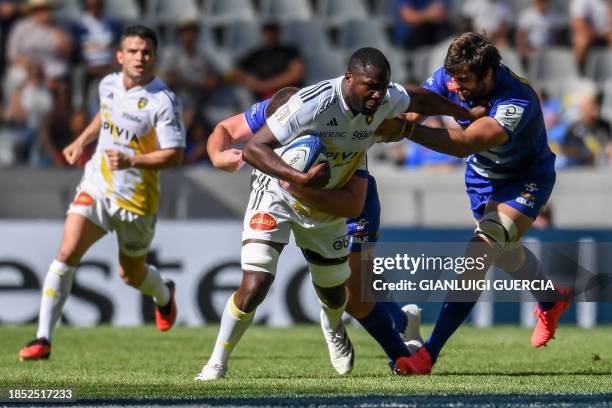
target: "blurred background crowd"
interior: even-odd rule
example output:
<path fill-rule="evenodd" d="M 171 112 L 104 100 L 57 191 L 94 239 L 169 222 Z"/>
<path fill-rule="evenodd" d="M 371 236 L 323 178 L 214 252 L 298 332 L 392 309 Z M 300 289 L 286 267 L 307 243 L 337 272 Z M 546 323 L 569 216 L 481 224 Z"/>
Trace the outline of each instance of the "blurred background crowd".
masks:
<path fill-rule="evenodd" d="M 612 1 L 604 0 L 171 0 L 0 0 L 0 67 L 2 98 L 0 102 L 0 166 L 66 167 L 61 150 L 81 132 L 98 109 L 97 85 L 103 76 L 117 69 L 114 54 L 123 25 L 139 22 L 153 27 L 159 32 L 158 74 L 182 98 L 188 135 L 186 164 L 209 165 L 204 142 L 217 121 L 245 110 L 253 101 L 270 96 L 283 86 L 303 86 L 343 74 L 348 56 L 358 48 L 371 45 L 382 50 L 391 62 L 394 82 L 422 84 L 433 71 L 442 65 L 448 44 L 454 35 L 467 30 L 486 31 L 500 49 L 504 63 L 520 75 L 527 77 L 540 96 L 551 146 L 558 156 L 557 167 L 612 165 L 611 129 L 612 107 Z M 370 160 L 405 167 L 426 167 L 440 170 L 460 166 L 462 161 L 407 143 L 375 148 Z M 448 118 L 429 118 L 431 126 L 455 126 Z"/>

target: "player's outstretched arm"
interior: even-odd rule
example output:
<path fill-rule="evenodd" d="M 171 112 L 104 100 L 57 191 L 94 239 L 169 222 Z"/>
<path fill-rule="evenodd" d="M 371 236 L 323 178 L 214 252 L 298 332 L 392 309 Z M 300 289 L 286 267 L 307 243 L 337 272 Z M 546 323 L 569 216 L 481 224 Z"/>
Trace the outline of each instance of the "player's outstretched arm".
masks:
<path fill-rule="evenodd" d="M 281 145 L 266 123 L 246 144 L 243 153 L 243 159 L 255 168 L 278 179 L 292 183 L 302 187 L 310 187 L 319 188 L 323 187 L 328 183 L 330 175 L 329 170 L 329 165 L 326 163 L 320 163 L 309 169 L 307 173 L 303 173 L 294 169 L 283 161 L 273 150 Z"/>
<path fill-rule="evenodd" d="M 153 152 L 140 155 L 129 156 L 119 151 L 111 149 L 105 150 L 111 170 L 120 170 L 129 168 L 160 169 L 175 167 L 183 163 L 184 148 L 168 148 L 158 150 Z"/>
<path fill-rule="evenodd" d="M 62 152 L 67 162 L 71 165 L 76 164 L 82 153 L 85 146 L 97 139 L 99 135 L 101 127 L 101 117 L 99 111 L 91 122 L 79 136 L 69 145 L 65 148 Z"/>
<path fill-rule="evenodd" d="M 430 90 L 416 86 L 410 85 L 405 88 L 410 96 L 410 103 L 406 112 L 413 112 L 427 116 L 435 115 L 450 116 L 458 119 L 471 120 L 475 120 L 483 116 L 474 117 L 473 112 Z"/>
<path fill-rule="evenodd" d="M 234 172 L 240 169 L 245 163 L 242 157 L 242 151 L 238 149 L 232 149 L 231 146 L 244 142 L 251 138 L 253 134 L 247 122 L 244 114 L 238 114 L 219 122 L 208 139 L 207 146 L 207 151 L 213 165 L 218 169 L 230 172 Z"/>
<path fill-rule="evenodd" d="M 347 218 L 353 218 L 357 217 L 362 213 L 365 202 L 368 185 L 367 177 L 353 176 L 349 180 L 345 186 L 340 189 L 327 190 L 298 187 L 289 183 L 281 182 L 281 185 L 297 199 L 313 208 L 326 213 Z"/>
<path fill-rule="evenodd" d="M 394 119 L 394 126 L 399 127 L 401 122 L 402 129 L 401 134 L 410 140 L 436 151 L 446 154 L 458 157 L 466 157 L 471 154 L 483 151 L 495 146 L 505 143 L 509 137 L 503 128 L 494 118 L 488 117 L 484 117 L 472 123 L 469 127 L 464 130 L 458 129 L 432 128 L 415 123 L 406 122 L 399 119 Z"/>

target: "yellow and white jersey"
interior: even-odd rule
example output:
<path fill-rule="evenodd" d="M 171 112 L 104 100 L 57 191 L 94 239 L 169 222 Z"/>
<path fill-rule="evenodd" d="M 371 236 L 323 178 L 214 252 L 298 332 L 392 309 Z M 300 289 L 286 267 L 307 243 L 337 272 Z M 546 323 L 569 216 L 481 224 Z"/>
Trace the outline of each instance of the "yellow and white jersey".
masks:
<path fill-rule="evenodd" d="M 266 121 L 271 131 L 282 145 L 286 145 L 297 137 L 304 135 L 314 135 L 321 138 L 325 146 L 331 174 L 326 189 L 341 189 L 358 170 L 367 170 L 366 152 L 376 141 L 375 131 L 384 120 L 392 118 L 407 110 L 411 97 L 401 85 L 394 83 L 388 85 L 387 92 L 377 111 L 373 115 L 353 114 L 343 98 L 341 89 L 343 76 L 325 81 L 303 89 L 294 95 L 270 117 Z M 294 209 L 300 207 L 303 214 L 308 207 L 291 199 L 287 193 L 286 197 L 293 202 Z M 317 212 L 307 211 L 313 214 Z"/>
<path fill-rule="evenodd" d="M 102 124 L 95 153 L 86 166 L 82 182 L 98 190 L 111 200 L 112 207 L 116 210 L 123 209 L 138 215 L 151 215 L 156 214 L 159 204 L 158 170 L 134 168 L 111 171 L 105 151 L 109 149 L 117 150 L 129 156 L 146 154 L 161 149 L 185 147 L 185 131 L 182 119 L 182 111 L 179 99 L 167 88 L 166 84 L 157 77 L 144 86 L 125 89 L 122 73 L 114 73 L 104 77 L 99 86 L 100 112 Z"/>
<path fill-rule="evenodd" d="M 342 188 L 357 170 L 361 169 L 365 170 L 365 158 L 367 150 L 376 142 L 374 132 L 383 121 L 407 110 L 411 98 L 401 85 L 390 83 L 386 94 L 377 111 L 372 115 L 353 114 L 348 107 L 342 95 L 341 87 L 343 75 L 303 89 L 291 97 L 289 101 L 278 109 L 266 122 L 272 132 L 283 146 L 299 136 L 310 134 L 321 138 L 327 151 L 327 156 L 331 171 L 331 177 L 326 189 Z"/>

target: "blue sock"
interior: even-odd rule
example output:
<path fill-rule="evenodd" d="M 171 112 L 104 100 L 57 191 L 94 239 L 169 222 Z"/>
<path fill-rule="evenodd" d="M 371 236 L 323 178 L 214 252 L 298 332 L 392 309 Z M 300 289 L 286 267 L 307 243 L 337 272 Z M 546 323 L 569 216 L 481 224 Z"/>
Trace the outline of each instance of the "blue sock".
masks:
<path fill-rule="evenodd" d="M 424 344 L 432 359 L 432 363 L 436 361 L 441 350 L 447 341 L 468 316 L 476 303 L 477 302 L 444 302 L 436 323 L 431 335 Z"/>
<path fill-rule="evenodd" d="M 393 321 L 387 312 L 382 303 L 376 303 L 370 314 L 363 318 L 358 320 L 359 322 L 373 338 L 377 341 L 393 364 L 399 357 L 411 355 L 409 351 L 393 325 Z"/>
<path fill-rule="evenodd" d="M 407 320 L 406 315 L 397 302 L 386 302 L 381 304 L 385 307 L 388 314 L 391 318 L 396 331 L 399 333 L 403 333 L 405 331 L 407 324 Z"/>
<path fill-rule="evenodd" d="M 514 279 L 521 279 L 533 281 L 536 280 L 544 280 L 547 278 L 543 275 L 539 260 L 528 248 L 523 247 L 525 258 L 523 265 L 517 270 L 510 274 Z M 556 303 L 555 301 L 543 301 L 540 299 L 553 300 L 559 294 L 555 291 L 536 291 L 534 290 L 530 292 L 536 299 L 541 310 L 544 311 L 550 310 Z"/>

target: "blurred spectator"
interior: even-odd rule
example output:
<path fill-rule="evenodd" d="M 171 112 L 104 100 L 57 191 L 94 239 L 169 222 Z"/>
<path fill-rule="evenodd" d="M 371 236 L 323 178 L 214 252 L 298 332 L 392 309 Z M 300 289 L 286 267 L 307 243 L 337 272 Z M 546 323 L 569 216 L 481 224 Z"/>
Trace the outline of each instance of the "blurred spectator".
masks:
<path fill-rule="evenodd" d="M 191 126 L 187 129 L 185 150 L 183 164 L 201 164 L 203 163 L 210 164 L 210 162 L 206 149 L 207 140 L 210 134 L 209 127 L 203 118 L 198 115 L 192 122 Z"/>
<path fill-rule="evenodd" d="M 552 45 L 555 43 L 557 35 L 558 25 L 560 21 L 558 16 L 550 6 L 550 0 L 533 0 L 533 5 L 529 8 L 523 11 L 519 16 L 516 33 L 516 46 L 520 56 L 525 63 L 530 56 L 536 51 Z"/>
<path fill-rule="evenodd" d="M 396 165 L 414 168 L 419 167 L 437 171 L 444 171 L 453 169 L 462 164 L 463 159 L 437 152 L 415 143 L 411 143 L 406 140 L 394 145 L 394 161 Z M 458 125 L 451 120 L 445 122 L 445 118 L 441 117 L 429 117 L 424 122 L 426 125 L 439 128 L 446 127 L 456 128 Z"/>
<path fill-rule="evenodd" d="M 449 0 L 395 0 L 395 7 L 394 8 L 396 16 L 395 29 L 395 39 L 398 44 L 409 50 L 415 49 L 424 46 L 436 44 L 452 34 L 452 27 L 448 16 Z"/>
<path fill-rule="evenodd" d="M 69 61 L 72 50 L 72 39 L 66 31 L 56 24 L 53 15 L 53 9 L 56 3 L 51 0 L 29 0 L 27 4 L 28 16 L 17 22 L 9 34 L 8 43 L 8 58 L 10 63 L 5 78 L 5 94 L 11 95 L 14 89 L 22 85 L 26 77 L 26 67 L 30 61 L 41 65 L 48 86 L 55 91 L 56 102 L 68 107 L 69 101 L 68 83 L 67 79 L 69 72 Z"/>
<path fill-rule="evenodd" d="M 161 60 L 162 76 L 168 86 L 176 92 L 180 98 L 184 108 L 186 125 L 188 128 L 193 120 L 194 113 L 199 111 L 201 106 L 205 104 L 210 94 L 220 83 L 217 72 L 209 62 L 209 58 L 198 48 L 198 41 L 200 30 L 196 21 L 184 21 L 177 26 L 178 45 L 169 46 L 164 49 Z"/>
<path fill-rule="evenodd" d="M 570 0 L 570 12 L 574 53 L 577 65 L 580 71 L 584 72 L 586 57 L 589 48 L 593 46 L 604 46 L 612 44 L 612 27 L 611 23 L 612 11 L 610 0 Z"/>
<path fill-rule="evenodd" d="M 37 137 L 37 133 L 44 116 L 52 110 L 54 105 L 53 94 L 46 84 L 42 67 L 39 64 L 30 62 L 27 66 L 26 71 L 26 81 L 13 90 L 9 107 L 6 113 L 6 119 L 12 125 L 5 130 L 11 133 L 11 139 L 13 139 L 14 149 L 20 151 L 17 155 L 21 161 L 26 161 L 31 157 L 36 145 Z"/>
<path fill-rule="evenodd" d="M 43 116 L 50 112 L 54 105 L 52 92 L 46 85 L 43 69 L 39 63 L 30 62 L 26 68 L 26 82 L 14 89 L 11 97 L 11 101 L 7 113 L 7 120 L 11 122 L 20 124 L 34 131 L 38 128 Z"/>
<path fill-rule="evenodd" d="M 547 94 L 543 89 L 539 89 L 537 92 L 540 102 L 544 118 L 545 126 L 547 133 L 549 144 L 554 152 L 557 153 L 569 126 L 567 119 L 563 115 L 564 111 L 563 104 L 559 99 L 549 98 Z"/>
<path fill-rule="evenodd" d="M 468 0 L 463 5 L 461 9 L 462 16 L 468 20 L 468 31 L 481 32 L 486 32 L 488 36 L 498 48 L 509 47 L 509 25 L 511 18 L 510 9 L 504 2 L 496 0 Z"/>
<path fill-rule="evenodd" d="M 121 24 L 117 21 L 109 17 L 104 15 L 104 0 L 84 0 L 84 10 L 79 22 L 77 31 L 81 58 L 83 59 L 85 66 L 85 78 L 84 82 L 85 98 L 92 82 L 94 87 L 97 85 L 98 80 L 114 70 L 116 65 L 115 56 L 115 50 L 121 34 Z"/>
<path fill-rule="evenodd" d="M 582 97 L 580 108 L 580 116 L 579 120 L 571 124 L 563 140 L 561 147 L 561 151 L 565 159 L 564 166 L 575 166 L 612 163 L 612 157 L 611 128 L 609 123 L 600 117 L 597 97 L 593 94 L 587 94 Z"/>
<path fill-rule="evenodd" d="M 256 99 L 264 99 L 270 97 L 278 90 L 287 86 L 294 86 L 301 87 L 304 76 L 304 62 L 297 48 L 292 45 L 280 45 L 280 26 L 275 23 L 266 23 L 262 28 L 263 46 L 254 50 L 239 61 L 234 72 L 236 80 L 256 95 Z"/>
<path fill-rule="evenodd" d="M 71 113 L 66 112 L 57 105 L 52 111 L 43 118 L 38 134 L 38 150 L 33 153 L 31 164 L 44 167 L 52 166 L 57 167 L 67 166 L 67 163 L 61 151 L 66 147 L 85 129 L 88 124 L 88 117 L 87 112 L 83 109 L 79 109 Z M 89 154 L 86 150 L 84 157 Z"/>
<path fill-rule="evenodd" d="M 13 26 L 20 16 L 20 12 L 23 1 L 17 0 L 9 1 L 0 1 L 0 76 L 4 74 L 6 59 L 6 49 L 7 37 Z"/>

